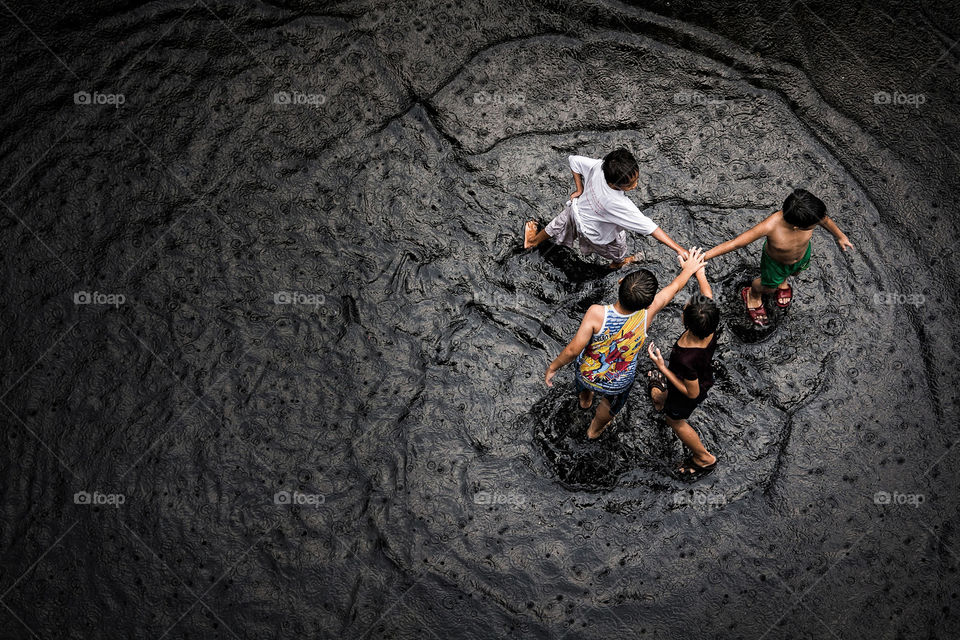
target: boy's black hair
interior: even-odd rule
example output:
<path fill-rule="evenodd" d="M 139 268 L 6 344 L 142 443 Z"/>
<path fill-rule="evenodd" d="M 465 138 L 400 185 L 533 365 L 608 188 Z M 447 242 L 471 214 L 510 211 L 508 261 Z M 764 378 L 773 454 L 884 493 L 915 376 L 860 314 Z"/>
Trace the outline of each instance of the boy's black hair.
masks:
<path fill-rule="evenodd" d="M 623 278 L 619 285 L 618 298 L 621 306 L 630 313 L 649 307 L 653 301 L 658 288 L 658 282 L 654 274 L 646 269 L 640 269 L 629 274 Z"/>
<path fill-rule="evenodd" d="M 683 310 L 683 322 L 685 327 L 698 338 L 703 339 L 716 332 L 720 321 L 720 310 L 716 303 L 709 297 L 698 295 L 692 297 Z"/>
<path fill-rule="evenodd" d="M 797 188 L 784 201 L 782 209 L 784 220 L 790 224 L 803 228 L 809 228 L 820 222 L 826 214 L 826 206 L 821 200 L 805 189 Z"/>
<path fill-rule="evenodd" d="M 622 188 L 630 185 L 639 172 L 639 166 L 636 160 L 630 151 L 624 148 L 619 148 L 605 155 L 602 165 L 602 169 L 605 181 L 611 185 Z"/>

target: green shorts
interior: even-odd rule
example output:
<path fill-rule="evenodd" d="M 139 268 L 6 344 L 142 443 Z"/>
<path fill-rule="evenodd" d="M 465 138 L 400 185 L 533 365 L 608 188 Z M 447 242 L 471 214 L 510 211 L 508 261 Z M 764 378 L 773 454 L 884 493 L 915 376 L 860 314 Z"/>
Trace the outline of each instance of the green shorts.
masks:
<path fill-rule="evenodd" d="M 761 277 L 761 283 L 764 288 L 776 288 L 785 281 L 788 277 L 807 269 L 810 263 L 812 243 L 808 243 L 806 251 L 803 257 L 798 261 L 791 265 L 786 265 L 776 261 L 768 255 L 765 242 L 762 252 L 762 256 L 760 265 Z"/>

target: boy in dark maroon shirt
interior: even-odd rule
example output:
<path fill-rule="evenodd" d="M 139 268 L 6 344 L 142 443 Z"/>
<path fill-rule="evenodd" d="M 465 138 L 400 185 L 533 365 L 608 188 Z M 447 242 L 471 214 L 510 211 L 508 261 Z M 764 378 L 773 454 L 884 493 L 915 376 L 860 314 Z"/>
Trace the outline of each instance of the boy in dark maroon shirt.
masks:
<path fill-rule="evenodd" d="M 717 333 L 720 317 L 719 309 L 712 298 L 712 291 L 705 275 L 705 267 L 701 267 L 696 274 L 701 294 L 692 298 L 683 309 L 684 332 L 673 346 L 668 366 L 652 342 L 648 345 L 648 353 L 657 368 L 648 373 L 648 389 L 655 408 L 664 411 L 667 423 L 691 452 L 676 471 L 683 479 L 694 480 L 712 471 L 718 459 L 705 448 L 697 433 L 686 420 L 706 396 L 713 383 L 712 366 L 711 362 L 717 345 Z"/>

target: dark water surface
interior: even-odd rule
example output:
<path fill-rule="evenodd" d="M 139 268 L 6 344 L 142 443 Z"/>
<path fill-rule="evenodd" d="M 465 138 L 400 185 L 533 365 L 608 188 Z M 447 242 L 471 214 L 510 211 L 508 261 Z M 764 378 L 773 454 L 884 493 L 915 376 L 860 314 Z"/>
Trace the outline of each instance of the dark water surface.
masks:
<path fill-rule="evenodd" d="M 3 307 L 0 638 L 954 638 L 958 636 L 957 361 L 957 296 L 958 12 L 951 2 L 651 2 L 640 8 L 614 2 L 342 3 L 170 2 L 3 3 L 2 189 Z M 577 410 L 568 368 L 554 389 L 543 387 L 543 369 L 571 337 L 589 304 L 614 300 L 618 275 L 565 249 L 520 250 L 523 220 L 550 220 L 572 189 L 567 154 L 601 155 L 621 144 L 633 150 L 642 167 L 636 202 L 681 244 L 711 246 L 763 219 L 797 185 L 817 193 L 857 248 L 845 255 L 825 231 L 813 237 L 813 265 L 795 281 L 796 302 L 769 332 L 744 327 L 736 287 L 756 273 L 760 245 L 714 260 L 708 269 L 727 324 L 716 362 L 717 386 L 692 420 L 722 463 L 696 486 L 678 483 L 664 471 L 681 456 L 679 443 L 638 390 L 605 438 L 584 442 L 588 413 Z M 677 272 L 673 254 L 650 239 L 632 238 L 663 285 Z M 680 334 L 679 302 L 659 316 L 650 337 L 664 345 Z"/>

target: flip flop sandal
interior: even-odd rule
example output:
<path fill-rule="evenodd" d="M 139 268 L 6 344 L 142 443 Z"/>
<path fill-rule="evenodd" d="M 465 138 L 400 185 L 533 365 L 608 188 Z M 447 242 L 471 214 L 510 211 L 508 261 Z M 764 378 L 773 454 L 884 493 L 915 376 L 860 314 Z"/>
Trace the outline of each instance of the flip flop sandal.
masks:
<path fill-rule="evenodd" d="M 789 307 L 792 301 L 793 291 L 789 283 L 786 289 L 780 288 L 777 289 L 776 299 L 776 303 L 778 307 L 785 309 Z"/>
<path fill-rule="evenodd" d="M 750 307 L 748 301 L 748 293 L 751 287 L 744 287 L 741 291 L 741 296 L 745 305 L 750 320 L 756 325 L 761 327 L 766 326 L 768 318 L 767 317 L 766 311 L 762 303 L 759 307 L 753 308 Z"/>
<path fill-rule="evenodd" d="M 655 388 L 659 389 L 664 392 L 667 392 L 666 380 L 662 373 L 657 369 L 655 369 L 648 371 L 647 382 L 647 392 L 652 402 L 652 389 Z"/>
<path fill-rule="evenodd" d="M 533 248 L 532 246 L 528 247 L 527 244 L 527 225 L 533 222 L 534 226 L 535 233 L 540 232 L 536 229 L 538 225 L 536 220 L 526 220 L 524 224 L 522 232 L 522 236 L 524 249 L 529 249 Z"/>
<path fill-rule="evenodd" d="M 692 455 L 685 458 L 680 466 L 675 469 L 675 477 L 685 481 L 692 482 L 698 480 L 714 471 L 717 465 L 718 459 L 710 465 L 702 466 L 696 463 Z"/>

